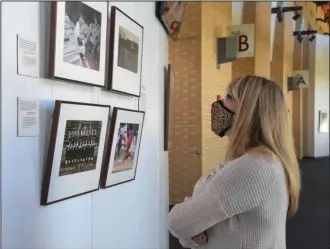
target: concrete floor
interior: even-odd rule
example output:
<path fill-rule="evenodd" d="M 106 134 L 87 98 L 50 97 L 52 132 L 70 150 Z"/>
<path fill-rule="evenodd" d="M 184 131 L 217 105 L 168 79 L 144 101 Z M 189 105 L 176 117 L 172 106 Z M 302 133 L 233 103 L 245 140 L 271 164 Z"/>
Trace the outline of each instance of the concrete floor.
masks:
<path fill-rule="evenodd" d="M 293 219 L 289 219 L 287 223 L 287 249 L 330 249 L 329 236 L 329 166 L 329 156 L 328 158 L 316 159 L 305 159 L 301 160 L 302 180 L 302 188 L 300 205 L 297 214 Z"/>
<path fill-rule="evenodd" d="M 326 158 L 318 159 L 304 159 L 300 161 L 300 163 L 302 174 L 302 186 L 301 199 L 299 209 L 295 217 L 287 220 L 287 249 L 330 249 L 329 236 L 329 167 L 329 157 Z M 179 249 L 183 248 L 174 237 L 170 236 L 170 249 Z"/>

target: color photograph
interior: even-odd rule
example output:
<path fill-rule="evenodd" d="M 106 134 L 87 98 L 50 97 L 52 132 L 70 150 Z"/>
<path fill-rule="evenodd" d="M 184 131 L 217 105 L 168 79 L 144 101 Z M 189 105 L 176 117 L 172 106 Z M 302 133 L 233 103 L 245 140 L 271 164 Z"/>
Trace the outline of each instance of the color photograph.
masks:
<path fill-rule="evenodd" d="M 146 112 L 122 108 L 114 107 L 113 111 L 108 140 L 107 140 L 105 148 L 105 155 L 104 157 L 100 181 L 100 188 L 106 188 L 120 184 L 135 180 L 136 173 L 138 165 L 140 145 L 142 134 L 144 118 L 145 113 Z"/>
<path fill-rule="evenodd" d="M 96 164 L 99 144 L 101 127 L 102 125 L 101 121 L 85 121 L 67 120 L 66 125 L 64 142 L 62 151 L 61 164 L 59 174 L 61 176 L 93 170 L 96 168 Z"/>
<path fill-rule="evenodd" d="M 116 146 L 115 151 L 114 164 L 112 169 L 112 173 L 114 173 L 132 169 L 133 167 L 134 158 L 136 149 L 138 132 L 139 130 L 139 124 L 120 123 L 117 135 Z"/>
<path fill-rule="evenodd" d="M 72 64 L 90 69 L 99 71 L 100 65 L 100 50 L 101 28 L 101 13 L 95 10 L 82 2 L 65 2 L 64 42 L 63 57 L 64 62 Z"/>
<path fill-rule="evenodd" d="M 179 1 L 160 1 L 156 2 L 156 15 L 157 17 L 164 27 L 169 36 L 173 38 L 175 40 L 177 40 L 179 35 L 183 16 L 184 12 L 187 2 Z"/>

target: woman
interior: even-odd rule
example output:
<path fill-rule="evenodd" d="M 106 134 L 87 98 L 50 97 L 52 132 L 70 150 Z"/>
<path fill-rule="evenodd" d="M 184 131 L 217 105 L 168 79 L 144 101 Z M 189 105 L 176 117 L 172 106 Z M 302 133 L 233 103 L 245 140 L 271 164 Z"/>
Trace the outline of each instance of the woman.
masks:
<path fill-rule="evenodd" d="M 211 113 L 211 124 L 213 132 L 222 137 L 227 135 L 229 139 L 224 165 L 219 166 L 208 175 L 201 178 L 196 184 L 191 198 L 186 198 L 184 202 L 174 206 L 168 217 L 169 229 L 172 234 L 180 240 L 181 244 L 185 247 L 208 249 L 286 249 L 286 243 L 285 232 L 287 213 L 291 216 L 295 214 L 298 206 L 300 187 L 300 172 L 294 149 L 292 130 L 283 93 L 279 86 L 272 81 L 258 76 L 245 76 L 234 80 L 229 84 L 224 101 L 218 101 L 212 104 Z"/>

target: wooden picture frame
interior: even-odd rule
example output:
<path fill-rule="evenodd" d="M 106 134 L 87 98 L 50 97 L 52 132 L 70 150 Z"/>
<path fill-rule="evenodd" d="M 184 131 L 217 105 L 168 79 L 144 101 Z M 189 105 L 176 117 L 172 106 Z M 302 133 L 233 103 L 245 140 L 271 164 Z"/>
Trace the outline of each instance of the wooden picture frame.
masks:
<path fill-rule="evenodd" d="M 107 85 L 105 89 L 113 92 L 140 97 L 141 87 L 142 66 L 143 44 L 144 28 L 138 23 L 118 8 L 112 5 L 111 9 L 110 20 L 109 60 Z"/>
<path fill-rule="evenodd" d="M 101 174 L 100 183 L 101 188 L 106 188 L 131 181 L 135 180 L 139 154 L 140 144 L 142 135 L 145 111 L 140 111 L 114 107 L 113 112 L 111 126 L 108 137 L 103 161 L 103 165 Z"/>
<path fill-rule="evenodd" d="M 50 45 L 49 54 L 49 77 L 60 80 L 100 87 L 105 87 L 106 83 L 107 43 L 109 31 L 108 18 L 108 2 L 95 2 L 67 1 L 63 2 L 53 1 L 51 5 Z"/>
<path fill-rule="evenodd" d="M 168 64 L 168 69 L 164 68 L 164 89 L 164 101 L 164 108 L 165 106 L 164 113 L 164 124 L 165 122 L 164 129 L 164 150 L 166 151 L 170 150 L 172 146 L 172 142 L 171 137 L 172 139 L 173 126 L 174 104 L 175 85 L 174 80 L 175 82 L 175 79 L 171 64 Z"/>
<path fill-rule="evenodd" d="M 41 205 L 47 205 L 95 191 L 99 189 L 99 180 L 102 166 L 102 162 L 108 124 L 110 120 L 110 106 L 104 105 L 82 103 L 56 100 L 53 116 L 48 154 L 43 178 L 41 194 Z"/>

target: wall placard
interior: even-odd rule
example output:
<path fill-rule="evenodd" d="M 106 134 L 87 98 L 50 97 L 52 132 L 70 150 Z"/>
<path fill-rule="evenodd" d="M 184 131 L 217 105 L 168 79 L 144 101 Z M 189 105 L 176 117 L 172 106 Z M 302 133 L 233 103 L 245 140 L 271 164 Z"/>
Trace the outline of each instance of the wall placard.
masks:
<path fill-rule="evenodd" d="M 37 41 L 36 40 L 38 39 L 33 40 L 29 38 L 29 39 L 18 34 L 17 37 L 17 72 L 18 74 L 38 78 L 39 76 L 39 45 Z"/>
<path fill-rule="evenodd" d="M 39 101 L 36 99 L 32 99 L 18 98 L 17 101 L 17 136 L 20 137 L 32 137 L 39 136 Z"/>
<path fill-rule="evenodd" d="M 228 31 L 229 31 L 228 37 L 232 37 L 230 36 L 235 36 L 238 38 L 237 41 L 237 58 L 254 57 L 254 31 L 254 24 L 245 24 L 241 25 L 238 25 L 230 26 Z"/>

